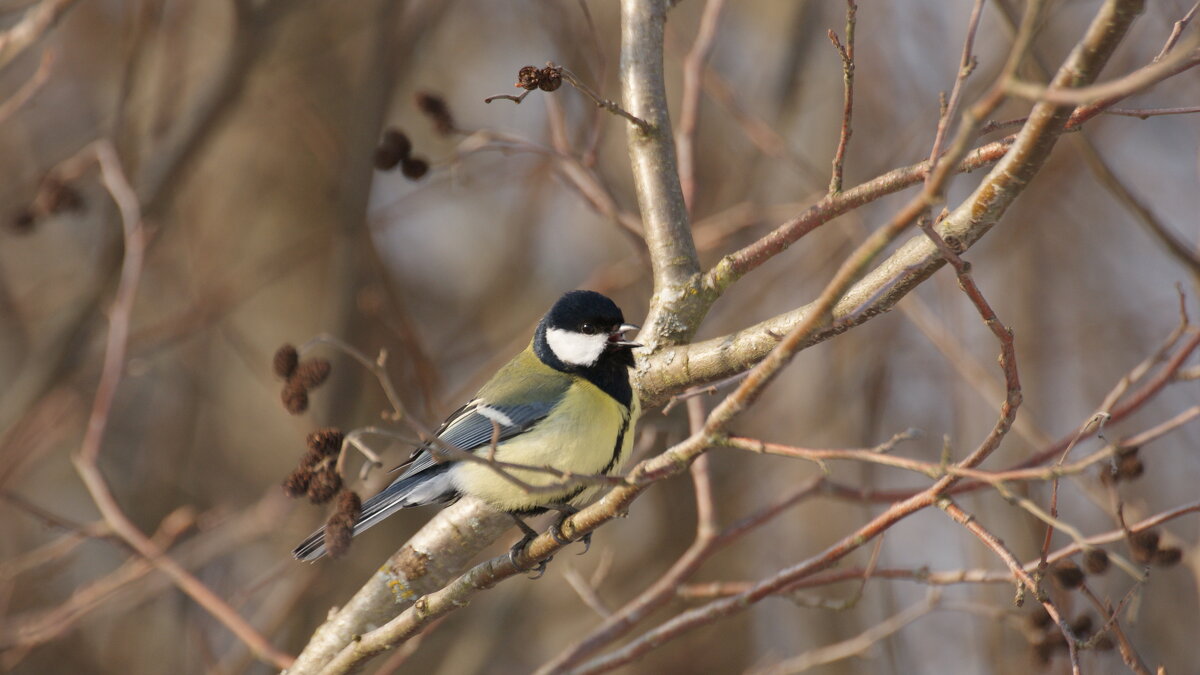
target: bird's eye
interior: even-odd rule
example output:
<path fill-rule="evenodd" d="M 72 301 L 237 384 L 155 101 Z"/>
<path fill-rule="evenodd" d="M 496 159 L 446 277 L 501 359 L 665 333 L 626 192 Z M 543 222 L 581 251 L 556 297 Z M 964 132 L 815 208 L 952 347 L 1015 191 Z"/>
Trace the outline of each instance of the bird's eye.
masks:
<path fill-rule="evenodd" d="M 585 322 L 580 327 L 580 332 L 586 335 L 595 335 L 598 331 L 594 324 Z"/>

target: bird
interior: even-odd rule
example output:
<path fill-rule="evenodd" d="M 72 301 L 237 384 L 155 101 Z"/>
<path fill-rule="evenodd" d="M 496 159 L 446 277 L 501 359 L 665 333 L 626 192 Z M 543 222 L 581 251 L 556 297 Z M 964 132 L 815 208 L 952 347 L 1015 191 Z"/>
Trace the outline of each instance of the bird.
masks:
<path fill-rule="evenodd" d="M 353 529 L 354 537 L 401 509 L 432 504 L 449 504 L 468 494 L 512 516 L 525 535 L 512 549 L 513 559 L 538 534 L 521 519 L 555 509 L 561 516 L 549 531 L 562 544 L 568 543 L 558 530 L 563 520 L 595 497 L 601 488 L 597 483 L 566 484 L 561 491 L 528 491 L 506 479 L 487 463 L 448 459 L 437 449 L 444 444 L 504 463 L 551 469 L 575 475 L 611 475 L 618 471 L 631 452 L 640 405 L 631 381 L 634 349 L 641 346 L 624 335 L 640 327 L 626 322 L 620 309 L 610 298 L 591 290 L 572 290 L 561 296 L 540 320 L 528 347 L 499 369 L 468 402 L 450 415 L 435 433 L 436 439 L 415 449 L 397 479 L 365 502 Z M 293 550 L 294 558 L 312 562 L 325 555 L 325 529 L 318 529 Z M 562 482 L 560 477 L 545 471 L 505 467 L 507 474 L 529 485 L 543 487 Z M 590 533 L 581 540 L 590 547 Z"/>

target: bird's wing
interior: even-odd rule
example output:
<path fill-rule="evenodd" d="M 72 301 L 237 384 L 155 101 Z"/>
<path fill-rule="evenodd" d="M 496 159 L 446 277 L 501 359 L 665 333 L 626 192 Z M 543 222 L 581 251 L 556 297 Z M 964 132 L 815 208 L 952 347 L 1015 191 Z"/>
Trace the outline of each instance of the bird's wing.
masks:
<path fill-rule="evenodd" d="M 489 404 L 477 398 L 460 408 L 446 420 L 436 434 L 442 442 L 460 449 L 470 451 L 485 447 L 491 444 L 495 430 L 494 421 L 500 428 L 498 443 L 523 433 L 546 417 L 558 402 L 557 398 L 551 401 L 531 402 L 511 405 Z M 404 472 L 397 480 L 416 474 L 440 463 L 430 448 L 430 443 L 416 450 L 410 463 L 404 468 Z"/>

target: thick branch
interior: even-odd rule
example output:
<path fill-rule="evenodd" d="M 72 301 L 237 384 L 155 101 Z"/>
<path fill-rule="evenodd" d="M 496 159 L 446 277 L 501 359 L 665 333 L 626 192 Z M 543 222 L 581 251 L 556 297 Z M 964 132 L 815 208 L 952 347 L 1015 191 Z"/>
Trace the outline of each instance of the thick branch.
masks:
<path fill-rule="evenodd" d="M 289 675 L 317 674 L 348 645 L 355 645 L 347 656 L 361 649 L 355 639 L 388 621 L 418 598 L 439 588 L 462 569 L 485 548 L 512 526 L 511 518 L 478 501 L 466 499 L 442 510 L 419 531 L 373 575 L 345 605 L 317 629 L 289 671 Z"/>
<path fill-rule="evenodd" d="M 650 125 L 649 132 L 631 124 L 628 128 L 628 148 L 653 271 L 655 292 L 641 340 L 651 345 L 679 343 L 691 338 L 712 301 L 699 302 L 690 290 L 695 288 L 700 272 L 700 266 L 680 185 L 665 89 L 662 51 L 664 26 L 670 3 L 666 0 L 622 0 L 622 41 L 620 67 L 624 108 Z"/>
<path fill-rule="evenodd" d="M 976 190 L 938 226 L 939 235 L 959 254 L 983 237 L 999 220 L 1046 161 L 1074 108 L 1044 101 L 1036 104 L 1011 148 L 982 181 Z M 808 305 L 724 337 L 684 346 L 666 348 L 651 355 L 641 367 L 640 395 L 648 407 L 687 387 L 716 381 L 747 369 L 765 357 L 791 328 L 806 320 L 813 307 Z M 924 235 L 915 236 L 849 290 L 833 309 L 835 321 L 810 336 L 804 347 L 821 342 L 894 307 L 900 299 L 946 263 L 935 245 Z M 1051 86 L 1058 88 L 1082 85 L 1094 80 L 1144 3 L 1139 0 L 1110 0 L 1055 76 Z M 725 286 L 773 254 L 768 250 L 754 252 L 752 264 L 737 264 L 747 252 L 740 252 L 723 260 L 708 276 L 718 285 Z M 795 227 L 779 233 L 781 249 L 798 237 Z"/>

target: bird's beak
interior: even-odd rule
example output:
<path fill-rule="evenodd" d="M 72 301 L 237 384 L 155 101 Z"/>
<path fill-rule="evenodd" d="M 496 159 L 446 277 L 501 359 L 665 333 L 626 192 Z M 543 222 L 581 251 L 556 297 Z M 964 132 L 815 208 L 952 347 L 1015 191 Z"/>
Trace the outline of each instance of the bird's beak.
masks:
<path fill-rule="evenodd" d="M 643 346 L 641 344 L 628 340 L 624 336 L 624 332 L 641 329 L 639 326 L 631 324 L 622 324 L 610 333 L 608 342 L 610 346 L 621 347 L 629 347 L 634 348 Z"/>

